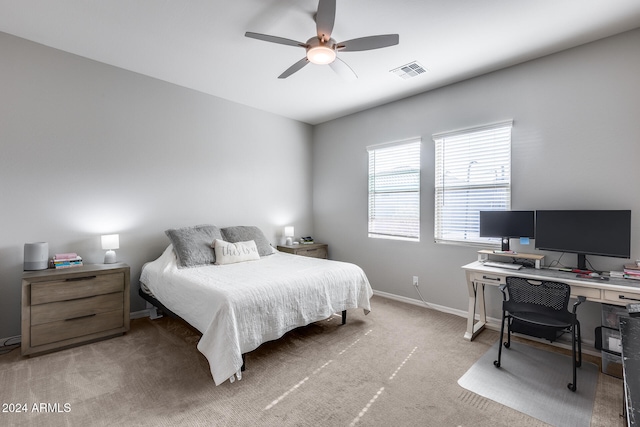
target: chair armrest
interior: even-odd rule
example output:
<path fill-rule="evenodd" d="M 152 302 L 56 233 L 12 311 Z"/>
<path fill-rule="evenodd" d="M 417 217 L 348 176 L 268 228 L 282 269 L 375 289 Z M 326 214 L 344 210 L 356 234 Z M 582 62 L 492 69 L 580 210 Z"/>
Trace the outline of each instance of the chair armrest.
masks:
<path fill-rule="evenodd" d="M 584 296 L 579 296 L 578 295 L 577 300 L 573 305 L 573 314 L 576 314 L 577 308 L 581 303 L 586 301 L 586 297 Z"/>
<path fill-rule="evenodd" d="M 507 285 L 508 284 L 504 283 L 503 284 L 499 286 L 499 288 L 503 295 L 503 300 L 507 301 L 505 300 L 507 299 L 506 290 L 505 292 Z"/>

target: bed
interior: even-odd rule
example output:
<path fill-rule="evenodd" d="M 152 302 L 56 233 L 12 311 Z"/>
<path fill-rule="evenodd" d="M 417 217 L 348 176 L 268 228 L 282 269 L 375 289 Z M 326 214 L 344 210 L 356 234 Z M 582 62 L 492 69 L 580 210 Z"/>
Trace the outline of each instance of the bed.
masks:
<path fill-rule="evenodd" d="M 171 243 L 159 258 L 144 265 L 140 279 L 142 295 L 183 319 L 203 334 L 197 348 L 208 360 L 215 384 L 241 379 L 244 354 L 254 350 L 264 342 L 277 339 L 292 329 L 331 317 L 334 313 L 344 313 L 348 309 L 360 308 L 369 313 L 372 290 L 364 271 L 355 264 L 300 256 L 279 252 L 272 247 L 257 227 L 231 227 L 218 230 L 215 226 L 206 225 L 166 231 Z M 229 262 L 223 250 L 241 259 Z"/>

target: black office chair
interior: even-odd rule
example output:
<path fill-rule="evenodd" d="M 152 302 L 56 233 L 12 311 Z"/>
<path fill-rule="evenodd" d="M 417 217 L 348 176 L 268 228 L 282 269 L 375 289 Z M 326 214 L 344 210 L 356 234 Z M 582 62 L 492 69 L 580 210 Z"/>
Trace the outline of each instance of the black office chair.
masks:
<path fill-rule="evenodd" d="M 576 391 L 576 368 L 581 366 L 582 358 L 581 347 L 580 324 L 576 317 L 577 306 L 587 299 L 581 295 L 573 305 L 573 312 L 569 311 L 568 307 L 571 291 L 568 284 L 549 281 L 538 281 L 517 277 L 506 277 L 506 283 L 500 286 L 504 298 L 501 331 L 503 337 L 505 321 L 508 327 L 507 341 L 503 343 L 506 348 L 510 348 L 511 338 L 511 333 L 515 332 L 546 339 L 552 342 L 565 332 L 571 332 L 573 368 L 573 382 L 568 384 L 568 389 Z M 498 369 L 501 365 L 502 345 L 499 345 L 498 359 L 493 362 Z"/>

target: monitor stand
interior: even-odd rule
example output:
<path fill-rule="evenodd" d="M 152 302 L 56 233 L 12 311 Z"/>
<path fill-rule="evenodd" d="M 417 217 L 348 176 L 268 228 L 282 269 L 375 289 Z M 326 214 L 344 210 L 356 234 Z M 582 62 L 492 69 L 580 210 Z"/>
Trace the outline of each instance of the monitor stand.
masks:
<path fill-rule="evenodd" d="M 577 253 L 578 262 L 577 269 L 585 271 L 587 270 L 586 261 L 586 254 Z"/>
<path fill-rule="evenodd" d="M 501 250 L 504 251 L 510 251 L 510 238 L 508 237 L 502 237 L 501 242 Z"/>

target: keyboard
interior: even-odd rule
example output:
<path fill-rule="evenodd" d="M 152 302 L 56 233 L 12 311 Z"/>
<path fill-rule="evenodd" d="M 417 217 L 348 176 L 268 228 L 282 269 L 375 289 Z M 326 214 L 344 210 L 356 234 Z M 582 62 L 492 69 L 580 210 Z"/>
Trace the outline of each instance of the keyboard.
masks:
<path fill-rule="evenodd" d="M 521 264 L 509 263 L 491 261 L 487 261 L 482 264 L 485 266 L 514 270 L 518 270 L 522 268 L 523 267 Z"/>

